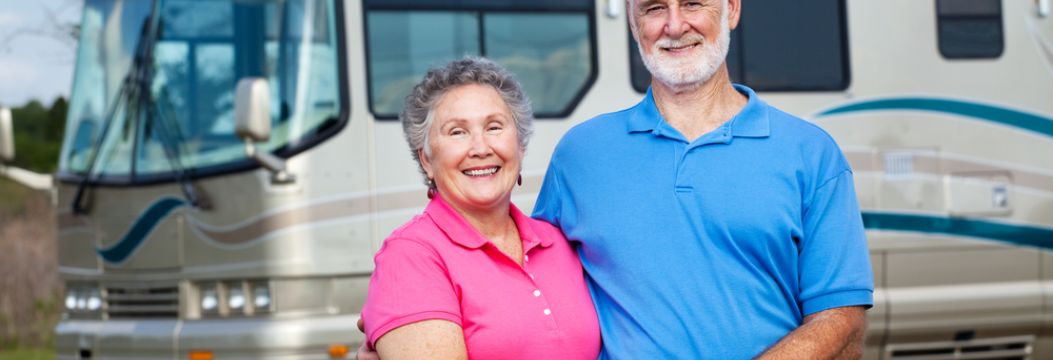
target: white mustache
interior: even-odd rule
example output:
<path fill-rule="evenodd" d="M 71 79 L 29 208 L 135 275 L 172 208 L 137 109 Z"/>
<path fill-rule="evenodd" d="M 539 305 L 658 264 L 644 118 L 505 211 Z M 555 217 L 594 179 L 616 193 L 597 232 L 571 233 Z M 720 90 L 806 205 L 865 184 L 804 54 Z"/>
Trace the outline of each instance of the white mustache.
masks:
<path fill-rule="evenodd" d="M 703 44 L 705 39 L 702 35 L 696 34 L 688 34 L 678 39 L 662 38 L 655 42 L 654 47 L 657 48 L 677 48 L 697 44 Z"/>

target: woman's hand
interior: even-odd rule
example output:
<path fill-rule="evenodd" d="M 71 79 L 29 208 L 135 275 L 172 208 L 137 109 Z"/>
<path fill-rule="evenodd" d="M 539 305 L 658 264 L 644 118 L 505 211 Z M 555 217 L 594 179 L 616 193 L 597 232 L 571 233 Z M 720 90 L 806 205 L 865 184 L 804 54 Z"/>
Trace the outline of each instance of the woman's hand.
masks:
<path fill-rule="evenodd" d="M 379 354 L 375 351 L 367 346 L 367 341 L 363 341 L 356 353 L 355 360 L 380 360 Z M 357 326 L 360 332 L 364 333 L 364 319 L 360 317 L 357 322 Z"/>

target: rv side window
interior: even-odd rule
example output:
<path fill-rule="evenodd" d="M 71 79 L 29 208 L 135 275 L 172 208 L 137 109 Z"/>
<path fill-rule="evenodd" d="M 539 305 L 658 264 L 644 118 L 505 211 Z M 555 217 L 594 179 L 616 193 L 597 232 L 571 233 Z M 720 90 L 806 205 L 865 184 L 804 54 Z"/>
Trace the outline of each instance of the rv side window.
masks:
<path fill-rule="evenodd" d="M 742 2 L 742 13 L 738 28 L 732 32 L 727 59 L 728 67 L 732 81 L 745 84 L 757 91 L 839 91 L 848 87 L 850 80 L 844 0 L 802 0 L 798 1 L 756 0 Z M 645 91 L 651 79 L 645 68 L 630 34 L 631 49 L 632 81 L 634 89 L 641 92 Z"/>
<path fill-rule="evenodd" d="M 378 1 L 365 1 L 370 107 L 377 119 L 395 119 L 402 108 L 402 101 L 429 68 L 468 55 L 486 56 L 500 63 L 515 74 L 530 98 L 537 117 L 562 117 L 569 114 L 594 80 L 596 74 L 592 1 L 550 1 L 524 2 L 500 5 L 487 0 L 474 0 L 454 2 L 418 0 Z"/>
<path fill-rule="evenodd" d="M 939 49 L 942 56 L 949 59 L 975 59 L 1000 57 L 1004 49 L 1001 0 L 937 0 L 937 26 Z"/>

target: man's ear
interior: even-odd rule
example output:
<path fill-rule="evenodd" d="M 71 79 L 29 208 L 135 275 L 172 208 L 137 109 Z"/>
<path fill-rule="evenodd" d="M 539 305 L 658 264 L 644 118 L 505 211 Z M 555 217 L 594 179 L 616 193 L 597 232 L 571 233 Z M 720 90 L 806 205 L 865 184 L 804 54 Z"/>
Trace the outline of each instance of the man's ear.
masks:
<path fill-rule="evenodd" d="M 423 169 L 424 169 L 426 176 L 430 179 L 434 179 L 434 173 L 430 161 L 426 155 L 422 148 L 417 150 L 420 161 Z"/>
<path fill-rule="evenodd" d="M 636 21 L 634 17 L 634 0 L 626 0 L 624 7 L 626 16 L 630 30 L 633 40 L 638 42 L 638 33 Z"/>
<path fill-rule="evenodd" d="M 741 10 L 741 0 L 727 0 L 727 5 L 728 19 L 729 29 L 733 30 L 736 29 L 738 24 L 740 20 Z"/>

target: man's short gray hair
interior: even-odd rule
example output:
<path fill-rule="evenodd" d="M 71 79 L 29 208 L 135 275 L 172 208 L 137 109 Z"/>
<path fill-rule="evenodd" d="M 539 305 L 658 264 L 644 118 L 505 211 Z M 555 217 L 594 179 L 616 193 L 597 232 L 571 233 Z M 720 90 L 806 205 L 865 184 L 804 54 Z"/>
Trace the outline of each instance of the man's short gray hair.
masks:
<path fill-rule="evenodd" d="M 427 183 L 427 176 L 424 172 L 419 153 L 423 149 L 426 156 L 430 156 L 430 150 L 427 145 L 429 132 L 434 114 L 434 108 L 447 92 L 459 86 L 472 84 L 487 85 L 495 89 L 509 108 L 512 114 L 520 147 L 525 150 L 530 137 L 533 133 L 533 114 L 530 102 L 512 73 L 489 59 L 478 57 L 465 57 L 442 66 L 431 68 L 406 98 L 403 109 L 399 116 L 411 153 Z"/>

